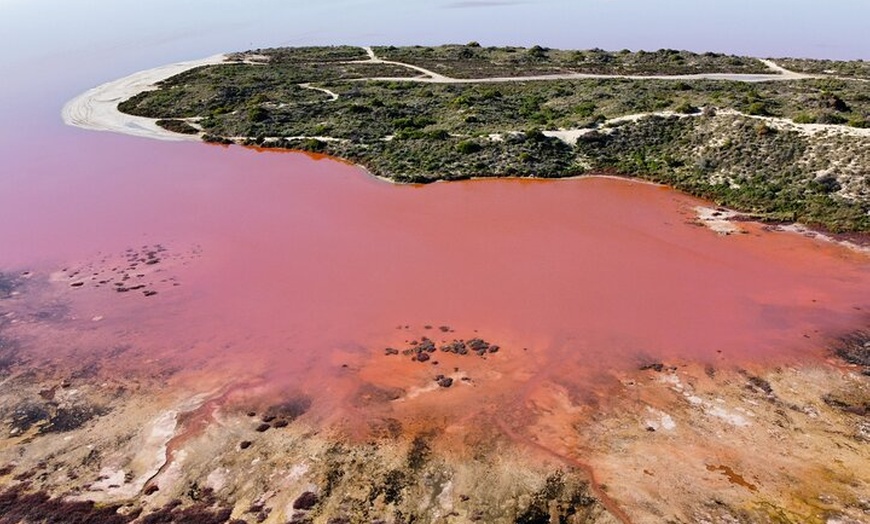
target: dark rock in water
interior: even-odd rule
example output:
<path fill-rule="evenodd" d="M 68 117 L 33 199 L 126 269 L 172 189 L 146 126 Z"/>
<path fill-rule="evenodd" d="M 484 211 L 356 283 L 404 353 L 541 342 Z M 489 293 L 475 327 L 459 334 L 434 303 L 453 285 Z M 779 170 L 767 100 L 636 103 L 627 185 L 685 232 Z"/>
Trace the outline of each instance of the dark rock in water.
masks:
<path fill-rule="evenodd" d="M 420 362 L 424 362 L 429 360 L 430 358 L 429 354 L 425 352 L 421 352 L 416 355 L 416 360 Z"/>
<path fill-rule="evenodd" d="M 267 423 L 262 423 L 255 428 L 255 431 L 260 432 L 264 432 L 270 429 L 271 425 Z"/>
<path fill-rule="evenodd" d="M 398 355 L 400 351 L 394 348 L 389 347 L 385 348 L 385 355 Z"/>
<path fill-rule="evenodd" d="M 280 419 L 282 420 L 278 420 L 273 423 L 273 427 L 277 429 L 287 427 L 290 423 L 286 420 Z"/>
<path fill-rule="evenodd" d="M 434 342 L 428 339 L 425 339 L 418 347 L 420 351 L 425 351 L 431 353 L 435 351 L 436 349 Z"/>
<path fill-rule="evenodd" d="M 70 287 L 79 288 L 77 287 L 82 287 L 84 284 L 84 282 L 75 282 L 70 284 Z"/>
<path fill-rule="evenodd" d="M 273 415 L 277 418 L 291 422 L 308 411 L 312 404 L 312 399 L 305 395 L 300 394 L 293 396 L 283 403 L 271 406 L 265 411 L 269 415 Z"/>
<path fill-rule="evenodd" d="M 144 296 L 148 297 L 153 296 L 157 294 L 157 291 L 149 290 L 147 290 L 143 292 Z"/>
<path fill-rule="evenodd" d="M 657 372 L 661 372 L 664 368 L 664 365 L 660 362 L 655 362 L 651 363 L 644 364 L 639 367 L 639 370 L 653 370 Z"/>
<path fill-rule="evenodd" d="M 239 445 L 240 449 L 244 450 L 249 448 L 252 444 L 252 442 L 250 441 L 244 440 L 246 441 L 242 441 Z"/>
<path fill-rule="evenodd" d="M 443 377 L 437 381 L 438 385 L 443 388 L 447 388 L 451 387 L 453 383 L 453 379 L 449 377 Z"/>
<path fill-rule="evenodd" d="M 466 342 L 466 345 L 474 351 L 486 350 L 490 347 L 489 343 L 479 338 L 475 338 Z"/>
<path fill-rule="evenodd" d="M 125 287 L 117 287 L 115 290 L 120 293 L 124 293 L 129 291 L 129 288 Z"/>
<path fill-rule="evenodd" d="M 268 423 L 273 421 L 277 417 L 274 415 L 266 414 L 261 417 L 262 422 Z"/>
<path fill-rule="evenodd" d="M 293 503 L 293 509 L 300 510 L 309 510 L 313 508 L 317 503 L 319 499 L 317 495 L 310 491 L 306 491 L 299 496 Z"/>
<path fill-rule="evenodd" d="M 449 327 L 451 326 L 443 325 L 438 327 L 441 332 L 449 332 L 451 328 Z"/>
<path fill-rule="evenodd" d="M 252 417 L 256 416 L 256 412 L 252 411 L 248 411 L 250 412 L 247 412 L 247 416 Z"/>

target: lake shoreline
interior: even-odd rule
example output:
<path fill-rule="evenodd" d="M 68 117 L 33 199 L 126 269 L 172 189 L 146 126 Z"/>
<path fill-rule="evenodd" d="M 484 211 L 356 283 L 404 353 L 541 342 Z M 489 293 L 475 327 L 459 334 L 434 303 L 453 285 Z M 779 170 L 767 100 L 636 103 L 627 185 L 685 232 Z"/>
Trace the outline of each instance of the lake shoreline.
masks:
<path fill-rule="evenodd" d="M 236 53 L 153 68 L 94 88 L 67 103 L 61 115 L 68 125 L 164 140 L 202 141 L 258 147 L 327 153 L 363 167 L 370 175 L 393 182 L 412 183 L 492 177 L 561 178 L 615 171 L 625 175 L 666 184 L 771 224 L 805 222 L 835 233 L 860 233 L 849 237 L 859 239 L 868 221 L 861 211 L 865 205 L 860 176 L 848 172 L 824 175 L 824 186 L 820 191 L 813 180 L 768 181 L 772 191 L 783 182 L 805 196 L 797 200 L 811 204 L 784 204 L 760 191 L 741 189 L 742 181 L 753 173 L 744 166 L 715 171 L 721 160 L 672 157 L 675 153 L 667 148 L 639 160 L 630 153 L 640 147 L 632 134 L 687 133 L 725 133 L 720 141 L 739 143 L 756 140 L 743 131 L 732 137 L 734 125 L 754 126 L 759 139 L 771 142 L 769 155 L 775 156 L 773 170 L 786 170 L 783 160 L 776 156 L 783 146 L 808 149 L 855 138 L 857 147 L 870 136 L 870 129 L 845 125 L 799 122 L 766 114 L 747 114 L 732 108 L 694 107 L 690 110 L 664 111 L 617 116 L 589 128 L 497 133 L 484 138 L 439 132 L 437 141 L 415 140 L 427 134 L 420 131 L 400 139 L 390 135 L 370 143 L 359 143 L 315 133 L 310 136 L 272 137 L 218 136 L 209 133 L 212 117 L 152 118 L 128 114 L 130 108 L 118 109 L 118 104 L 159 88 L 158 83 L 179 73 L 203 66 L 221 64 L 268 68 L 269 56 L 253 53 Z M 369 59 L 340 62 L 349 66 L 385 67 L 407 67 L 424 76 L 395 78 L 372 83 L 420 82 L 429 79 L 439 84 L 465 82 L 414 65 L 380 58 L 368 47 Z M 794 82 L 816 79 L 817 75 L 799 75 L 768 61 L 761 61 L 782 80 Z M 328 88 L 302 82 L 298 89 L 320 91 L 330 98 L 324 104 L 341 104 L 342 95 Z M 694 161 L 711 172 L 703 175 L 681 173 Z M 444 150 L 434 168 L 430 149 L 436 146 Z M 632 79 L 631 75 L 599 75 L 603 79 Z M 675 75 L 639 79 L 653 81 L 683 78 Z M 503 82 L 527 81 L 527 77 L 496 79 Z M 483 172 L 487 163 L 494 175 Z M 819 155 L 807 153 L 809 162 Z M 412 166 L 406 165 L 408 155 L 412 156 Z M 439 143 L 449 136 L 447 145 Z M 677 166 L 663 168 L 662 163 Z M 777 133 L 784 138 L 769 137 Z M 370 82 L 372 78 L 355 79 Z"/>

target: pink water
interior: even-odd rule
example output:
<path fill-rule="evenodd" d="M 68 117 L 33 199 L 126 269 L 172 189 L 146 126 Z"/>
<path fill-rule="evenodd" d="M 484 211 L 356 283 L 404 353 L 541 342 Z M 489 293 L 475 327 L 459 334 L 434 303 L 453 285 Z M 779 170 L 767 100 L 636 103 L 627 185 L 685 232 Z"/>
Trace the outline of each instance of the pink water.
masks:
<path fill-rule="evenodd" d="M 105 363 L 120 374 L 153 361 L 170 362 L 180 371 L 175 378 L 189 388 L 238 383 L 290 386 L 343 402 L 362 381 L 408 389 L 426 382 L 432 370 L 383 357 L 383 348 L 427 334 L 437 340 L 481 335 L 504 349 L 487 362 L 449 361 L 480 374 L 495 368 L 519 385 L 543 376 L 581 387 L 614 370 L 629 370 L 646 360 L 690 359 L 714 363 L 776 362 L 821 356 L 832 336 L 867 325 L 870 300 L 870 258 L 823 242 L 746 224 L 747 234 L 724 237 L 693 223 L 693 207 L 701 202 L 671 190 L 639 182 L 602 178 L 557 181 L 489 180 L 400 187 L 373 179 L 358 168 L 326 158 L 195 144 L 165 143 L 73 130 L 79 137 L 15 167 L 23 182 L 14 193 L 1 192 L 0 267 L 5 271 L 31 269 L 42 282 L 59 269 L 102 272 L 119 263 L 126 249 L 161 243 L 168 250 L 160 272 L 148 277 L 159 293 L 147 299 L 138 292 L 114 293 L 109 286 L 70 288 L 68 277 L 56 275 L 44 292 L 70 307 L 65 338 L 40 346 L 62 360 L 70 330 L 87 333 L 74 354 L 128 344 L 138 349 L 137 356 Z M 425 330 L 424 325 L 450 325 L 454 334 Z"/>

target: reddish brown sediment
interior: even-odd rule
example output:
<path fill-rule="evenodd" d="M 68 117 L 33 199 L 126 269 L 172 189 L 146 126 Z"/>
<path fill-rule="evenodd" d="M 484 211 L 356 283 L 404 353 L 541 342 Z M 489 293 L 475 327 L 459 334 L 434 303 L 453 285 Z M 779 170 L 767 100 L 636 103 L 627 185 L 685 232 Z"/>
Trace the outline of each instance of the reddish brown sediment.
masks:
<path fill-rule="evenodd" d="M 498 427 L 520 445 L 539 449 L 552 456 L 566 465 L 573 466 L 583 471 L 589 481 L 592 492 L 607 510 L 623 524 L 630 524 L 632 521 L 628 514 L 622 509 L 618 503 L 603 490 L 600 484 L 596 479 L 596 475 L 592 466 L 583 462 L 576 458 L 564 455 L 538 442 L 523 438 L 510 428 L 501 420 L 497 419 Z"/>

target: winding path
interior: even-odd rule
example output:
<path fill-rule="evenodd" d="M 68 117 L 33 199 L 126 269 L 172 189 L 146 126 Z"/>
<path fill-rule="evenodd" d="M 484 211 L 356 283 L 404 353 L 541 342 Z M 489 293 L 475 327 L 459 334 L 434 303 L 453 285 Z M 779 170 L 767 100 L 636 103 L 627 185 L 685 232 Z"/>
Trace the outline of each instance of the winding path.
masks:
<path fill-rule="evenodd" d="M 339 99 L 339 95 L 331 90 L 324 88 L 313 86 L 309 83 L 301 83 L 303 84 L 298 84 L 301 88 L 313 90 L 317 91 L 322 92 L 330 96 L 331 100 L 329 101 L 335 101 Z"/>
<path fill-rule="evenodd" d="M 657 79 L 674 80 L 725 80 L 747 82 L 786 81 L 819 78 L 824 76 L 800 73 L 788 70 L 769 60 L 758 59 L 772 71 L 768 74 L 714 73 L 688 74 L 684 75 L 614 75 L 587 73 L 566 73 L 512 77 L 500 77 L 472 78 L 466 79 L 449 77 L 415 65 L 399 62 L 379 59 L 371 47 L 364 47 L 370 59 L 356 63 L 371 63 L 390 64 L 408 68 L 423 73 L 427 77 L 381 77 L 361 79 L 359 80 L 408 81 L 430 83 L 442 83 L 465 84 L 560 80 L 597 79 L 611 79 L 653 80 Z"/>
<path fill-rule="evenodd" d="M 177 141 L 200 141 L 199 135 L 185 135 L 168 131 L 156 125 L 156 119 L 134 116 L 118 111 L 118 103 L 142 92 L 157 89 L 160 81 L 197 67 L 227 63 L 227 55 L 220 54 L 198 60 L 187 61 L 163 66 L 135 73 L 123 78 L 102 84 L 85 92 L 71 100 L 63 107 L 62 117 L 65 124 L 86 129 L 112 132 L 155 139 Z M 811 75 L 790 71 L 769 60 L 762 60 L 771 70 L 771 74 L 730 74 L 716 73 L 681 75 L 613 75 L 578 73 L 509 77 L 498 77 L 467 79 L 452 78 L 416 65 L 380 59 L 371 47 L 365 46 L 367 59 L 350 62 L 360 64 L 389 64 L 410 69 L 420 74 L 412 77 L 376 77 L 357 79 L 352 81 L 385 81 L 445 84 L 474 84 L 540 81 L 594 79 L 673 80 L 725 80 L 747 82 L 787 81 L 829 77 L 822 75 Z M 851 128 L 840 125 L 796 124 L 788 120 L 769 117 L 755 117 L 780 125 L 790 125 L 806 132 L 815 132 L 833 130 L 855 136 L 870 136 L 870 130 Z M 570 142 L 585 130 L 555 130 L 544 132 Z M 340 95 L 330 90 L 304 83 L 300 87 L 322 92 L 330 97 L 330 101 L 338 100 Z M 637 118 L 648 115 L 633 115 L 616 119 Z"/>

